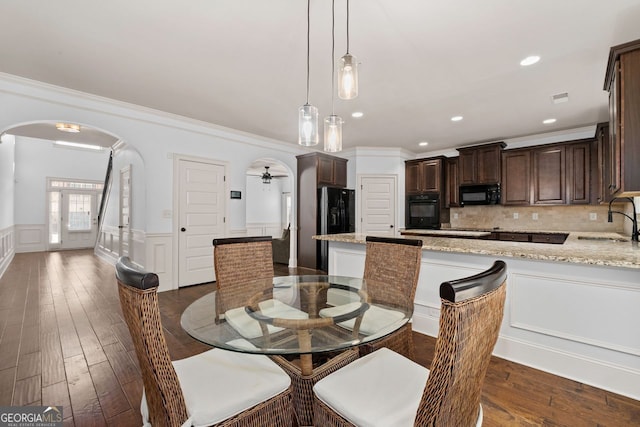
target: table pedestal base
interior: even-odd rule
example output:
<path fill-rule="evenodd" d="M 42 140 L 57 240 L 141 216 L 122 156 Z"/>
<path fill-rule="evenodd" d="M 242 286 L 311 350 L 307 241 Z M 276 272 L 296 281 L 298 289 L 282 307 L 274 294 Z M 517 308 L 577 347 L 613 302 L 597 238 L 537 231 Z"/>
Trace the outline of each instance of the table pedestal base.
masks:
<path fill-rule="evenodd" d="M 305 371 L 310 366 L 312 367 L 312 354 L 304 354 L 299 358 L 300 366 L 282 356 L 271 356 L 272 360 L 284 369 L 291 378 L 293 391 L 293 402 L 299 426 L 309 426 L 313 425 L 313 386 L 324 377 L 357 359 L 359 354 L 358 348 L 342 351 L 324 363 L 312 369 L 310 374 L 303 374 L 302 366 L 306 365 Z"/>

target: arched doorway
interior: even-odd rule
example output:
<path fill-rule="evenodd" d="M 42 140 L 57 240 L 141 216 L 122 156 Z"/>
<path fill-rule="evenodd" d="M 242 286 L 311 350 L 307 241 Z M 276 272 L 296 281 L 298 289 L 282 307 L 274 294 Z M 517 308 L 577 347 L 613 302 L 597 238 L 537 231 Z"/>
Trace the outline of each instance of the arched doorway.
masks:
<path fill-rule="evenodd" d="M 294 220 L 293 174 L 285 164 L 273 159 L 261 158 L 254 161 L 250 164 L 246 172 L 246 223 L 247 235 L 251 236 L 266 235 L 272 236 L 274 240 L 274 262 L 289 265 L 294 265 L 292 254 L 295 254 L 293 240 L 291 236 L 292 224 Z"/>
<path fill-rule="evenodd" d="M 3 151 L 3 162 L 13 162 L 15 183 L 11 194 L 2 195 L 4 200 L 11 198 L 14 208 L 13 227 L 15 252 L 28 252 L 65 249 L 95 248 L 97 254 L 113 259 L 122 254 L 134 257 L 134 246 L 139 246 L 138 253 L 140 257 L 144 255 L 144 232 L 138 234 L 142 238 L 136 238 L 136 227 L 144 227 L 144 194 L 143 163 L 139 153 L 111 133 L 89 125 L 49 120 L 15 124 L 3 131 L 4 139 L 10 139 L 13 146 L 12 153 Z M 132 202 L 131 194 L 141 197 L 139 203 Z M 112 166 L 110 181 L 106 181 L 108 166 Z M 126 186 L 127 197 L 123 198 L 120 192 Z M 124 187 L 122 177 L 124 172 L 126 178 Z"/>

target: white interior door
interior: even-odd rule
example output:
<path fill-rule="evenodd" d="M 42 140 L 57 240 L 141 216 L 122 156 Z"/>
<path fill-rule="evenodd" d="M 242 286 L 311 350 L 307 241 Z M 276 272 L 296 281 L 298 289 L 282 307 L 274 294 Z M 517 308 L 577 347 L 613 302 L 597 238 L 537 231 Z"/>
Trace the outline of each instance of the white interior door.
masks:
<path fill-rule="evenodd" d="M 119 196 L 119 256 L 128 256 L 133 259 L 131 240 L 132 240 L 131 229 L 131 203 L 132 199 L 131 194 L 131 165 L 130 165 L 120 169 Z"/>
<path fill-rule="evenodd" d="M 71 249 L 90 248 L 95 246 L 97 231 L 97 209 L 96 202 L 97 198 L 95 192 L 83 192 L 75 190 L 63 190 L 61 193 L 62 215 L 61 228 L 61 238 L 60 249 Z"/>
<path fill-rule="evenodd" d="M 225 200 L 224 196 L 225 186 L 224 181 L 225 169 L 222 165 L 203 162 L 179 159 L 178 164 L 178 195 L 179 199 L 178 244 L 178 286 L 184 286 L 207 282 L 215 280 L 213 261 L 213 252 L 212 239 L 224 236 L 225 229 L 224 224 Z"/>
<path fill-rule="evenodd" d="M 396 232 L 396 176 L 361 176 L 360 179 L 360 233 L 382 236 L 394 236 Z"/>

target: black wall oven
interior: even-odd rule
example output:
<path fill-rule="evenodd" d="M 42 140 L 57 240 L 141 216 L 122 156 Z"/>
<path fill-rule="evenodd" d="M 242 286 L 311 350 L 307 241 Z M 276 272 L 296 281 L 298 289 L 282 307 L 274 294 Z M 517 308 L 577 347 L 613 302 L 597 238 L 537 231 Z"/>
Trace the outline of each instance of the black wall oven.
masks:
<path fill-rule="evenodd" d="M 406 203 L 406 228 L 433 229 L 440 229 L 440 196 L 437 192 L 432 194 L 414 195 L 407 196 Z"/>

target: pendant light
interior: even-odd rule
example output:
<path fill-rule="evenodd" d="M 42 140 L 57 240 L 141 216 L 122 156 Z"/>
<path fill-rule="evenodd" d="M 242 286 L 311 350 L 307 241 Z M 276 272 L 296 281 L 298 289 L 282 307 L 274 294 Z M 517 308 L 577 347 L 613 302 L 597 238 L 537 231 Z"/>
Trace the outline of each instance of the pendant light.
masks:
<path fill-rule="evenodd" d="M 299 121 L 299 136 L 298 143 L 303 146 L 312 146 L 317 145 L 319 141 L 318 124 L 318 109 L 315 107 L 309 104 L 309 87 L 310 61 L 309 57 L 310 43 L 310 0 L 308 0 L 307 11 L 307 69 L 306 92 L 306 103 L 299 108 L 298 123 Z"/>
<path fill-rule="evenodd" d="M 348 100 L 356 98 L 358 95 L 358 66 L 356 58 L 349 53 L 349 0 L 347 0 L 347 20 L 346 24 L 347 34 L 347 50 L 345 55 L 340 60 L 340 66 L 338 72 L 338 95 L 340 99 Z"/>
<path fill-rule="evenodd" d="M 343 120 L 339 116 L 335 115 L 334 109 L 335 85 L 335 14 L 335 0 L 332 0 L 332 34 L 331 65 L 332 87 L 332 114 L 324 119 L 324 151 L 329 152 L 338 152 L 342 150 L 342 128 Z"/>

